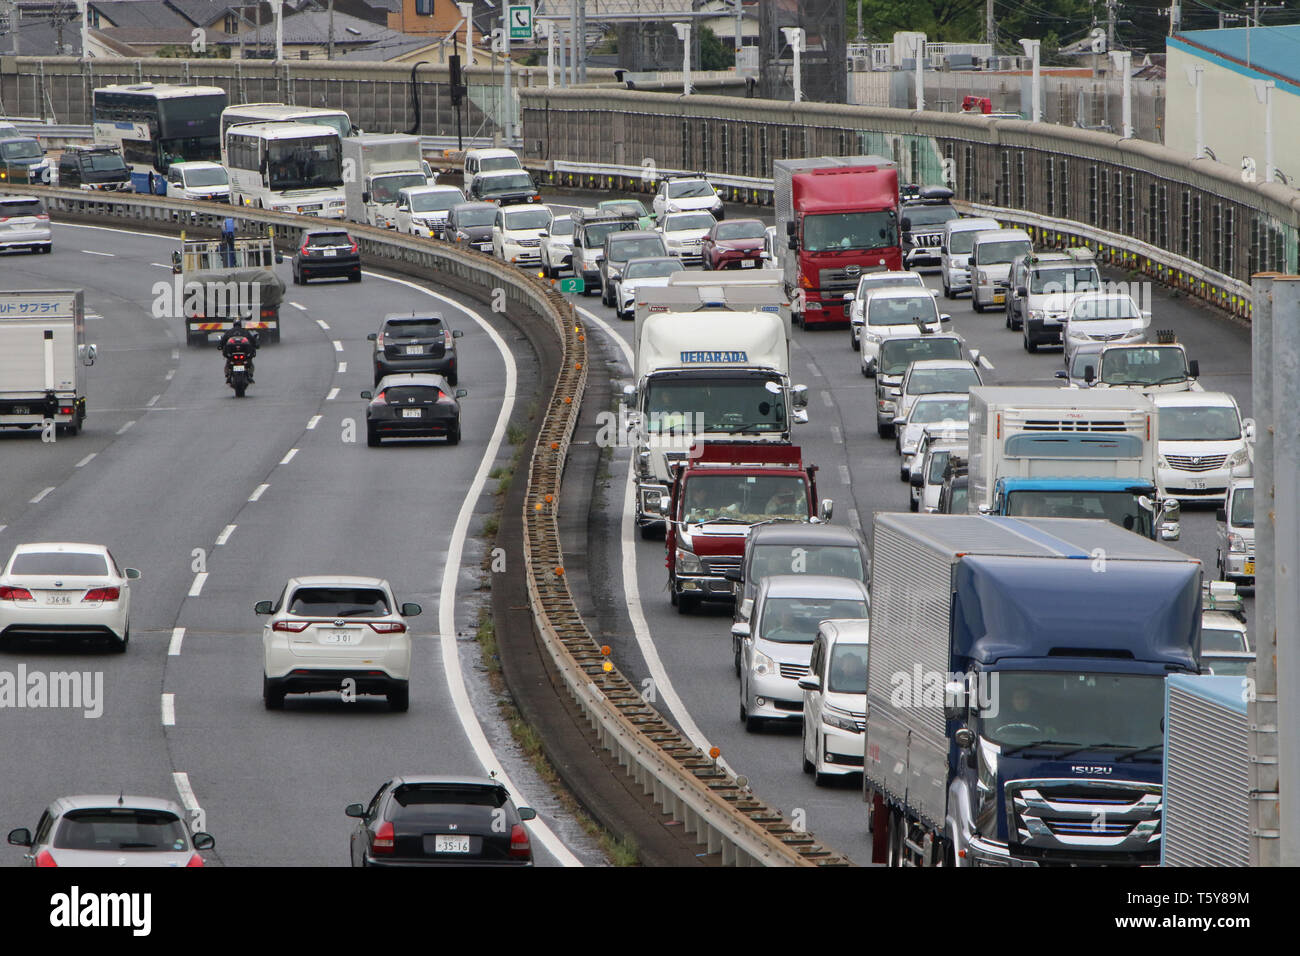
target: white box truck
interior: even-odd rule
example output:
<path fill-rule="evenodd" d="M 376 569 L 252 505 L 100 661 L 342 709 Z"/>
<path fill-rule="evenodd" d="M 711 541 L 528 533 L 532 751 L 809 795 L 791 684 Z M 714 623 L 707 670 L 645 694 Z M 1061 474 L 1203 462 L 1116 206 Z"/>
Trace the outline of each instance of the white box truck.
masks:
<path fill-rule="evenodd" d="M 86 343 L 83 291 L 61 290 L 57 291 L 0 291 L 0 427 L 30 428 L 54 423 L 56 434 L 77 435 L 86 416 L 86 368 L 94 364 L 97 346 Z"/>
<path fill-rule="evenodd" d="M 347 218 L 352 221 L 387 228 L 396 228 L 396 207 L 400 191 L 403 187 L 428 185 L 418 136 L 399 134 L 363 134 L 343 139 L 342 144 L 344 188 Z"/>

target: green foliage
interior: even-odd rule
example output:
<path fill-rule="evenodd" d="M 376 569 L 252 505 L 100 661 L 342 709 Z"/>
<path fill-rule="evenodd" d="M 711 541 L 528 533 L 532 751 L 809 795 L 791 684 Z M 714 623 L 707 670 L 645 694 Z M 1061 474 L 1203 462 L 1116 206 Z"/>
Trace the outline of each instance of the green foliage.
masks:
<path fill-rule="evenodd" d="M 700 69 L 704 71 L 714 71 L 731 69 L 734 65 L 735 58 L 734 49 L 724 44 L 708 26 L 700 26 Z"/>

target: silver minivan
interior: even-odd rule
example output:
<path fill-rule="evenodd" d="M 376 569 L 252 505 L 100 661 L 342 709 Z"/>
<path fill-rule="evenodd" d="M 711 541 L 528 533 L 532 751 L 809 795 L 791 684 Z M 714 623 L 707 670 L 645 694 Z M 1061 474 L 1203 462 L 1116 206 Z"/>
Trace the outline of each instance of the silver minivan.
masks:
<path fill-rule="evenodd" d="M 1032 252 L 1032 242 L 1027 232 L 1019 229 L 1000 229 L 977 233 L 970 253 L 969 266 L 973 310 L 980 314 L 990 308 L 1005 307 L 1009 284 L 1011 264 L 1019 257 Z"/>
<path fill-rule="evenodd" d="M 962 292 L 969 292 L 971 287 L 968 260 L 977 232 L 1001 229 L 998 221 L 988 218 L 969 217 L 952 220 L 945 223 L 940 253 L 940 268 L 945 298 L 953 299 Z"/>
<path fill-rule="evenodd" d="M 52 235 L 49 216 L 41 198 L 23 195 L 0 195 L 0 250 L 22 248 L 35 252 L 50 253 L 52 249 Z"/>
<path fill-rule="evenodd" d="M 1236 478 L 1228 485 L 1224 506 L 1217 511 L 1217 531 L 1218 543 L 1216 564 L 1219 579 L 1234 581 L 1253 588 L 1255 581 L 1255 535 L 1253 478 Z"/>

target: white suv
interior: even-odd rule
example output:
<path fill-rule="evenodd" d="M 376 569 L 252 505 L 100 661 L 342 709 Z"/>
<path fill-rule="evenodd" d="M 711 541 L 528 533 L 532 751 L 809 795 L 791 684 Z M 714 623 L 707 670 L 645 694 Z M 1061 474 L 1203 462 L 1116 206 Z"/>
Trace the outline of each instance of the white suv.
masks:
<path fill-rule="evenodd" d="M 862 375 L 874 378 L 881 344 L 889 338 L 911 336 L 926 332 L 939 332 L 951 317 L 939 312 L 934 290 L 898 286 L 869 290 L 862 306 L 863 321 L 860 327 L 859 338 Z"/>
<path fill-rule="evenodd" d="M 914 288 L 924 288 L 924 281 L 920 273 L 913 271 L 887 271 L 868 273 L 862 276 L 855 291 L 844 295 L 844 300 L 849 311 L 851 348 L 856 351 L 860 349 L 860 339 L 865 299 L 868 293 L 874 289 L 897 286 Z"/>
<path fill-rule="evenodd" d="M 1252 477 L 1253 464 L 1250 444 L 1254 437 L 1253 423 L 1243 423 L 1236 400 L 1226 392 L 1162 392 L 1151 397 L 1158 409 L 1158 472 L 1160 485 L 1167 496 L 1185 500 L 1224 499 L 1228 486 L 1234 478 Z"/>
<path fill-rule="evenodd" d="M 660 183 L 653 201 L 653 209 L 655 216 L 659 218 L 672 213 L 689 211 L 705 211 L 711 213 L 719 221 L 724 218 L 723 204 L 713 187 L 707 180 L 699 177 L 677 177 Z"/>
<path fill-rule="evenodd" d="M 396 207 L 395 227 L 399 233 L 432 238 L 442 237 L 450 208 L 466 201 L 464 195 L 458 187 L 446 185 L 428 185 L 401 188 Z"/>
<path fill-rule="evenodd" d="M 495 256 L 505 261 L 518 264 L 540 263 L 540 242 L 548 236 L 552 218 L 552 212 L 545 206 L 522 205 L 504 206 L 497 212 L 492 229 L 492 249 Z"/>
<path fill-rule="evenodd" d="M 311 576 L 290 579 L 276 601 L 260 601 L 254 607 L 255 613 L 269 616 L 263 630 L 264 661 L 263 696 L 266 709 L 283 709 L 285 694 L 340 690 L 350 678 L 355 693 L 385 695 L 393 711 L 407 711 L 409 704 L 409 683 L 411 664 L 411 637 L 405 619 L 421 614 L 421 606 L 411 603 L 398 605 L 388 581 L 375 578 L 347 576 Z"/>

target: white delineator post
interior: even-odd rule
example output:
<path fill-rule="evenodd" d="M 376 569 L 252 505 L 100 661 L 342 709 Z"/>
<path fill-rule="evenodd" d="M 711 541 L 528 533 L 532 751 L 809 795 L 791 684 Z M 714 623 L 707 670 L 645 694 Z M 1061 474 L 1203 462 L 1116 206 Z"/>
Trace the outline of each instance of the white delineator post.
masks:
<path fill-rule="evenodd" d="M 1109 55 L 1116 70 L 1122 75 L 1122 138 L 1131 138 L 1134 134 L 1132 122 L 1132 88 L 1131 51 L 1110 51 Z"/>
<path fill-rule="evenodd" d="M 1020 43 L 1024 49 L 1026 54 L 1031 57 L 1032 68 L 1031 75 L 1031 121 L 1037 123 L 1042 121 L 1041 97 L 1040 58 L 1041 40 L 1035 39 L 1020 39 Z"/>
<path fill-rule="evenodd" d="M 805 32 L 803 28 L 797 27 L 782 27 L 781 31 L 786 42 L 791 46 L 793 53 L 793 102 L 802 102 L 801 71 L 801 54 L 804 50 L 805 38 Z"/>
<path fill-rule="evenodd" d="M 690 73 L 691 63 L 691 24 L 687 22 L 674 22 L 673 26 L 679 39 L 683 42 L 684 51 L 683 56 L 683 95 L 689 95 L 691 91 L 691 77 Z"/>

